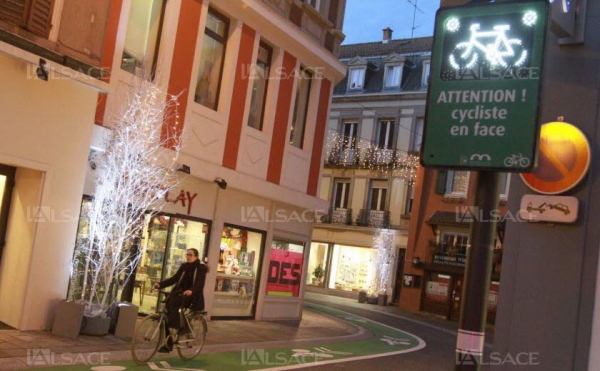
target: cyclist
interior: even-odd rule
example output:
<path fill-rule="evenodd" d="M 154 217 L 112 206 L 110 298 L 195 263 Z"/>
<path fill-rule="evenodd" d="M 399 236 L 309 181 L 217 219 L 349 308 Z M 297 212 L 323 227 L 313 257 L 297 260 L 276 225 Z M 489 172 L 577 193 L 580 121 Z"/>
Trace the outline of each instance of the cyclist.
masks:
<path fill-rule="evenodd" d="M 181 265 L 175 275 L 163 281 L 154 284 L 154 288 L 163 288 L 175 285 L 166 303 L 169 315 L 169 327 L 178 330 L 180 335 L 184 334 L 189 331 L 183 314 L 182 308 L 190 307 L 194 311 L 204 311 L 204 298 L 203 291 L 208 267 L 198 258 L 199 252 L 194 247 L 186 250 L 186 262 Z M 172 352 L 173 343 L 170 336 L 166 344 L 157 351 L 164 353 Z"/>

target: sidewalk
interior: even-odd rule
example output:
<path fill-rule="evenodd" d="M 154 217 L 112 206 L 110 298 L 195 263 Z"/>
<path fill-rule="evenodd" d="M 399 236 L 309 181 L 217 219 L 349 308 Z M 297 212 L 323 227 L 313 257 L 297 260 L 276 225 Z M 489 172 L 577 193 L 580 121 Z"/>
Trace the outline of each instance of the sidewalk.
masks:
<path fill-rule="evenodd" d="M 310 309 L 304 308 L 302 321 L 278 321 L 226 320 L 210 321 L 206 345 L 203 349 L 202 353 L 213 353 L 226 351 L 290 346 L 298 344 L 307 344 L 326 339 L 330 342 L 357 340 L 370 337 L 370 334 L 361 328 Z M 0 330 L 0 370 L 11 370 L 37 367 L 28 365 L 27 355 L 33 356 L 42 351 L 51 355 L 56 362 L 63 360 L 69 364 L 76 360 L 83 362 L 102 358 L 104 362 L 113 362 L 131 359 L 130 342 L 116 338 L 110 335 L 100 337 L 80 335 L 75 339 L 70 339 L 54 336 L 48 331 L 34 331 Z M 170 357 L 174 354 L 157 354 L 157 359 Z"/>

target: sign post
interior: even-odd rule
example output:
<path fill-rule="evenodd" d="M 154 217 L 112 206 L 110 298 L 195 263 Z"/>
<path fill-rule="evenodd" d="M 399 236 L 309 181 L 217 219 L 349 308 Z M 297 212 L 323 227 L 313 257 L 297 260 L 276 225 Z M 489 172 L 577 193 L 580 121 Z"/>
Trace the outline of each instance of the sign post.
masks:
<path fill-rule="evenodd" d="M 480 215 L 473 215 L 463 286 L 462 303 L 456 347 L 455 370 L 480 370 L 482 364 L 488 296 L 492 270 L 494 236 L 496 232 L 496 218 L 489 218 L 498 206 L 499 194 L 499 172 L 529 172 L 536 166 L 539 132 L 538 117 L 544 43 L 548 13 L 548 0 L 528 0 L 491 3 L 475 2 L 464 6 L 440 9 L 436 15 L 432 61 L 421 160 L 422 165 L 426 167 L 467 170 L 478 170 L 475 200 L 475 208 Z"/>

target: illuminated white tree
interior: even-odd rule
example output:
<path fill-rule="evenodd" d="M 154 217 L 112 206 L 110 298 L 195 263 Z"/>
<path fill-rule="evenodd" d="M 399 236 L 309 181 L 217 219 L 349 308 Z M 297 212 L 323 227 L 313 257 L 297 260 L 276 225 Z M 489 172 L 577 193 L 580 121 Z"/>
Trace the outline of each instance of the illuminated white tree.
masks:
<path fill-rule="evenodd" d="M 175 162 L 180 152 L 180 140 L 173 135 L 175 128 L 163 129 L 163 123 L 168 122 L 171 115 L 177 116 L 178 97 L 165 94 L 153 83 L 138 77 L 126 93 L 119 112 L 114 119 L 110 136 L 106 143 L 105 150 L 98 160 L 97 177 L 94 196 L 89 209 L 89 237 L 80 241 L 75 259 L 75 269 L 83 270 L 83 284 L 81 297 L 86 303 L 86 316 L 98 316 L 105 312 L 106 307 L 115 299 L 115 294 L 127 281 L 141 254 L 138 248 L 130 248 L 140 236 L 145 215 L 158 213 L 165 204 L 164 194 L 178 185 Z"/>
<path fill-rule="evenodd" d="M 388 286 L 390 272 L 393 256 L 392 246 L 394 233 L 388 229 L 377 229 L 374 236 L 373 255 L 373 259 L 371 260 L 370 275 L 371 279 L 368 291 L 368 296 L 377 296 L 381 294 L 385 294 Z"/>

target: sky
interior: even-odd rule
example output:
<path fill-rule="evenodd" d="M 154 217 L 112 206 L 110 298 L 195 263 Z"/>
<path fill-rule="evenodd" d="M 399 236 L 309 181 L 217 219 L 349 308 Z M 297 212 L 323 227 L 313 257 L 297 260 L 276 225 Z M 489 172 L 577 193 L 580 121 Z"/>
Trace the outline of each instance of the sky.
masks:
<path fill-rule="evenodd" d="M 433 36 L 435 13 L 439 7 L 440 0 L 347 0 L 343 31 L 346 36 L 343 45 L 349 44 L 382 41 L 383 29 L 389 26 L 393 31 L 392 39 L 410 38 L 413 25 L 413 15 L 415 15 L 415 22 L 414 37 Z M 415 7 L 411 3 L 416 4 L 418 8 L 415 13 Z"/>

